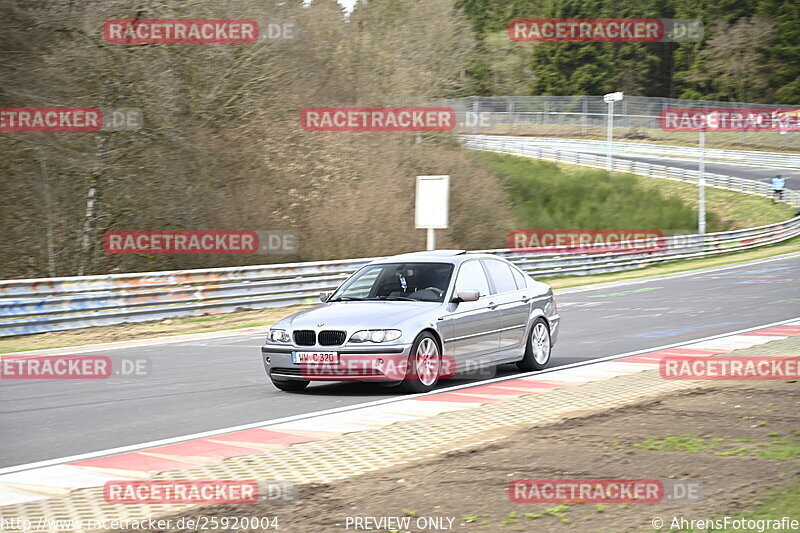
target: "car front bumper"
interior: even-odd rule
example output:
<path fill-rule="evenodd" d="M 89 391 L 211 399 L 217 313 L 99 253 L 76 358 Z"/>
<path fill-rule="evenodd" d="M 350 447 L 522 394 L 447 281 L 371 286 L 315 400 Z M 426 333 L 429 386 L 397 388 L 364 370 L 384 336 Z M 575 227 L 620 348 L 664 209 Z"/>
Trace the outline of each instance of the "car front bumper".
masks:
<path fill-rule="evenodd" d="M 412 344 L 380 346 L 322 346 L 316 347 L 266 344 L 261 347 L 263 364 L 268 377 L 279 380 L 324 381 L 345 381 L 350 380 L 365 381 L 394 382 L 402 380 L 402 363 L 406 361 L 411 351 Z M 318 365 L 297 364 L 292 362 L 292 352 L 311 352 L 338 352 L 340 364 Z"/>

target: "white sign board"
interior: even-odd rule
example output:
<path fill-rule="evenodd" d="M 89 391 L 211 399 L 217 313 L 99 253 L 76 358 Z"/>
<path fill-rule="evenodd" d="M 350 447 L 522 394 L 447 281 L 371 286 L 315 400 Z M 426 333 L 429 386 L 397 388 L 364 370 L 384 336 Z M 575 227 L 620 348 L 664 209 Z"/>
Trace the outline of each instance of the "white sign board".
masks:
<path fill-rule="evenodd" d="M 441 176 L 417 176 L 416 189 L 416 213 L 415 220 L 416 228 L 425 228 L 440 229 L 448 227 L 449 219 L 448 215 L 449 209 L 449 176 L 443 175 Z"/>
<path fill-rule="evenodd" d="M 623 92 L 616 92 L 614 93 L 609 93 L 604 95 L 604 101 L 607 103 L 618 101 L 621 101 L 623 98 Z"/>

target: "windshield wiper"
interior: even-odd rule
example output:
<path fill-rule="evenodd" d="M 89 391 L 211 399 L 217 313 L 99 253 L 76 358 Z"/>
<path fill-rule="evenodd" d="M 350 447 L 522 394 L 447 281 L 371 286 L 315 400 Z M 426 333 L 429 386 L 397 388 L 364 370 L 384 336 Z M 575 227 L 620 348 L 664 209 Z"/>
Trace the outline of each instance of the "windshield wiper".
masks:
<path fill-rule="evenodd" d="M 357 297 L 342 296 L 335 299 L 329 300 L 330 302 L 343 301 L 360 301 L 369 300 L 369 298 Z"/>
<path fill-rule="evenodd" d="M 399 296 L 379 296 L 381 297 L 376 297 L 371 299 L 382 300 L 391 300 L 412 301 L 419 301 L 415 299 L 407 297 Z"/>

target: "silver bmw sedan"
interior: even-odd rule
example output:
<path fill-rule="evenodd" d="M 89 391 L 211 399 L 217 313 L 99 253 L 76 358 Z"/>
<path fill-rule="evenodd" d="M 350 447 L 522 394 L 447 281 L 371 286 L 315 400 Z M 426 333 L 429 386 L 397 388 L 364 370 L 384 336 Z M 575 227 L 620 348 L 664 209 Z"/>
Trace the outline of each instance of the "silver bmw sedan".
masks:
<path fill-rule="evenodd" d="M 508 261 L 492 255 L 446 250 L 405 254 L 376 260 L 360 268 L 332 293 L 319 295 L 323 305 L 288 316 L 272 326 L 262 350 L 263 364 L 274 385 L 283 391 L 301 391 L 312 381 L 379 381 L 399 384 L 406 392 L 417 393 L 432 391 L 439 380 L 475 370 L 513 362 L 522 371 L 541 370 L 547 366 L 558 334 L 559 318 L 551 287 L 535 280 Z"/>

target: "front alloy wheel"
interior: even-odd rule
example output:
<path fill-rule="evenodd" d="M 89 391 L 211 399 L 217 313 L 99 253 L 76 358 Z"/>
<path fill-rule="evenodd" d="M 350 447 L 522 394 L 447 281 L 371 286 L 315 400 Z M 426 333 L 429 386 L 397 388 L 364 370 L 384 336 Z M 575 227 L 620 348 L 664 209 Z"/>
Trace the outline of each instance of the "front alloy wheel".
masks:
<path fill-rule="evenodd" d="M 517 363 L 517 367 L 523 371 L 543 370 L 549 362 L 551 353 L 551 343 L 550 332 L 547 323 L 543 318 L 539 317 L 534 323 L 531 330 L 523 359 Z"/>
<path fill-rule="evenodd" d="M 412 347 L 408 362 L 408 368 L 405 379 L 401 382 L 401 386 L 406 393 L 422 393 L 431 391 L 438 381 L 441 368 L 441 357 L 437 341 L 431 333 L 423 332 L 416 339 Z"/>

